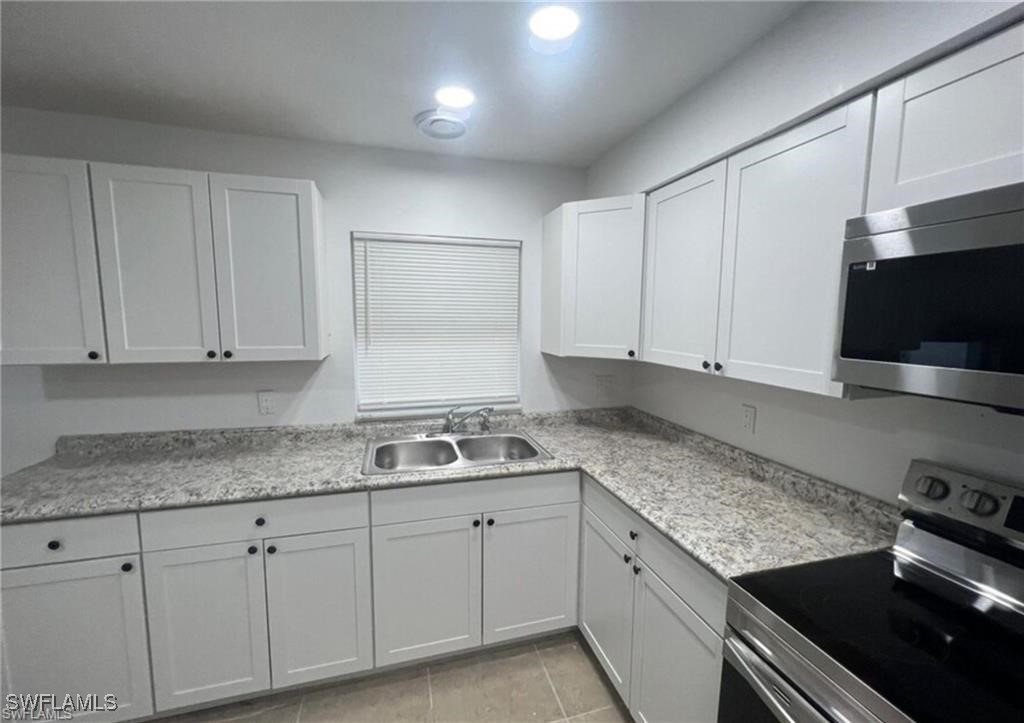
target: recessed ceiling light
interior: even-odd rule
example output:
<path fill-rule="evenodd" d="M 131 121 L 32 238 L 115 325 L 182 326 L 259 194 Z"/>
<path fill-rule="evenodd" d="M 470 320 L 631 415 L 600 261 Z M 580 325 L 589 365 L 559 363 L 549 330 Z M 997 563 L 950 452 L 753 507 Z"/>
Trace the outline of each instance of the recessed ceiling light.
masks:
<path fill-rule="evenodd" d="M 532 14 L 529 21 L 529 27 L 534 36 L 543 40 L 550 41 L 564 40 L 574 34 L 579 27 L 580 19 L 577 13 L 573 10 L 563 6 L 554 5 L 541 8 Z"/>
<path fill-rule="evenodd" d="M 447 108 L 462 109 L 471 106 L 475 101 L 475 95 L 471 90 L 462 86 L 451 85 L 439 88 L 435 93 L 435 99 L 440 106 Z"/>

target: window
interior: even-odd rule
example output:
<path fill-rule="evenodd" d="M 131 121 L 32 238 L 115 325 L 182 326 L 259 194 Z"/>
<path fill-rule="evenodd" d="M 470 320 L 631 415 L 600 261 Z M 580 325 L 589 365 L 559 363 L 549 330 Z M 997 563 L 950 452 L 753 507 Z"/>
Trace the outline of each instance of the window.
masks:
<path fill-rule="evenodd" d="M 370 413 L 400 410 L 423 411 L 459 404 L 517 404 L 519 400 L 519 284 L 521 243 L 517 241 L 353 233 L 353 258 L 358 412 Z"/>

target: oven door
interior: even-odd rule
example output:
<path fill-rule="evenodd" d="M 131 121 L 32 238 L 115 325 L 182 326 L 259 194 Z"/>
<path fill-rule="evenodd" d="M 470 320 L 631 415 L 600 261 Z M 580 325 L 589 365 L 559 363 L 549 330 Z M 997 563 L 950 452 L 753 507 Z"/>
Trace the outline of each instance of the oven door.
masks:
<path fill-rule="evenodd" d="M 1017 211 L 888 232 L 847 240 L 844 245 L 839 328 L 834 377 L 837 381 L 877 389 L 952 399 L 1010 409 L 1024 409 L 1024 212 Z"/>
<path fill-rule="evenodd" d="M 773 668 L 756 654 L 744 640 L 730 630 L 726 634 L 720 693 L 718 723 L 775 723 L 779 721 L 786 723 L 833 723 L 831 719 L 822 714 L 820 710 Z"/>

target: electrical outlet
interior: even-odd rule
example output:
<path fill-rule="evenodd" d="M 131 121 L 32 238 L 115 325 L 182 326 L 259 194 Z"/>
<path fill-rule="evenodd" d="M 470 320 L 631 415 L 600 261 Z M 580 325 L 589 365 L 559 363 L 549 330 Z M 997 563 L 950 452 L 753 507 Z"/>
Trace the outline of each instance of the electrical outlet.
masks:
<path fill-rule="evenodd" d="M 742 405 L 743 420 L 742 427 L 745 432 L 752 436 L 755 434 L 756 418 L 757 410 L 755 406 L 747 404 Z"/>
<path fill-rule="evenodd" d="M 612 401 L 615 392 L 616 382 L 616 376 L 613 374 L 595 374 L 595 384 L 597 397 L 597 401 L 604 402 Z"/>
<path fill-rule="evenodd" d="M 272 415 L 276 413 L 276 400 L 272 391 L 261 391 L 257 393 L 258 411 L 260 415 Z"/>

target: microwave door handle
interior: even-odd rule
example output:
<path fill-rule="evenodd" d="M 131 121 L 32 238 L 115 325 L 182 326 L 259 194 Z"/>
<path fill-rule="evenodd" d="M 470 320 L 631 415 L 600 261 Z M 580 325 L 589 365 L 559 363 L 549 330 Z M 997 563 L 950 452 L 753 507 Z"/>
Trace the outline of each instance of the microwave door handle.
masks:
<path fill-rule="evenodd" d="M 733 634 L 728 634 L 724 642 L 723 654 L 725 659 L 747 682 L 776 718 L 784 723 L 831 723 L 828 719 L 767 664 L 740 638 Z"/>

